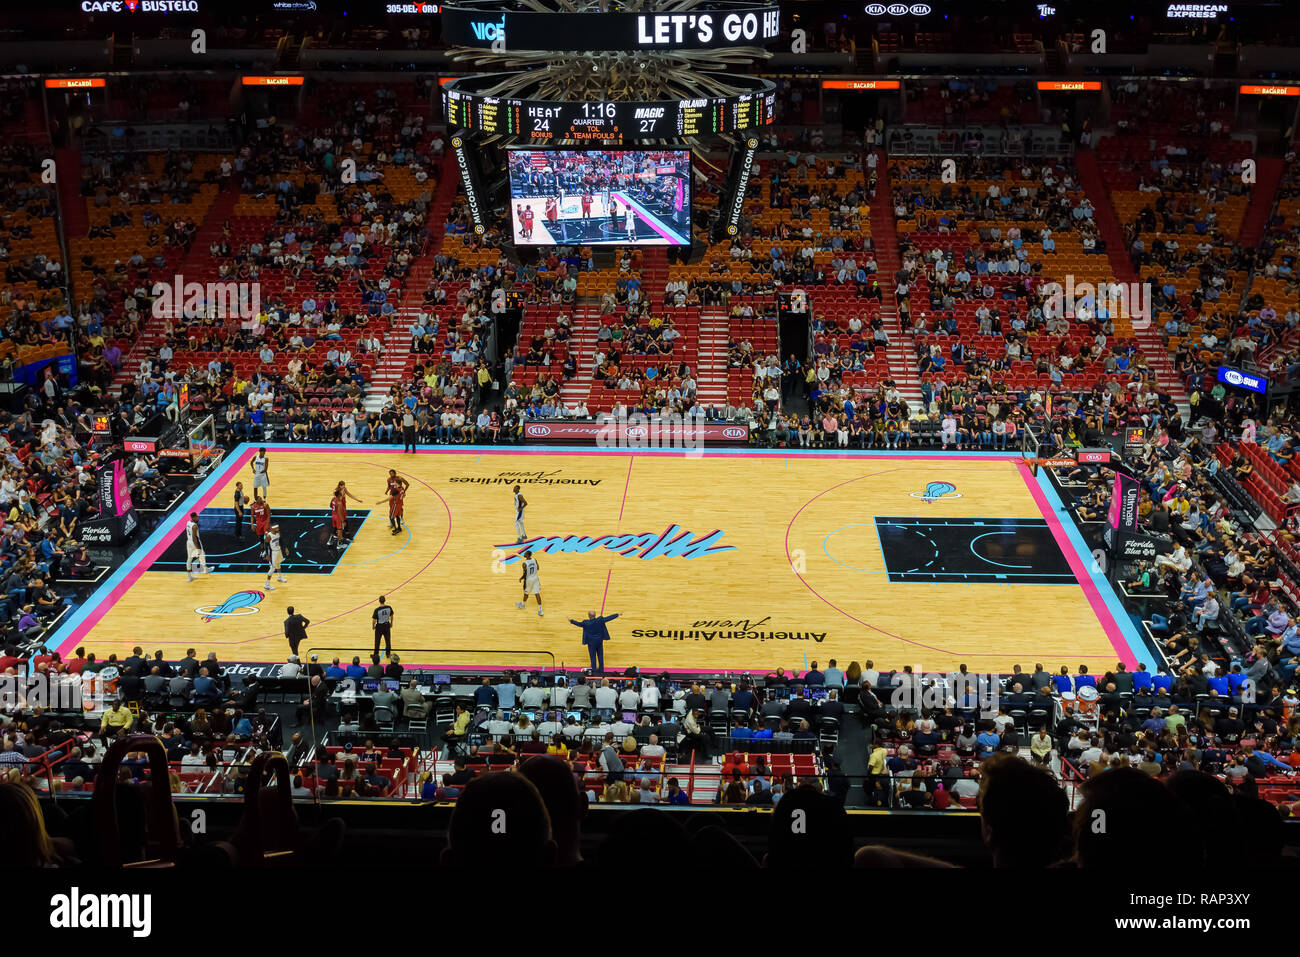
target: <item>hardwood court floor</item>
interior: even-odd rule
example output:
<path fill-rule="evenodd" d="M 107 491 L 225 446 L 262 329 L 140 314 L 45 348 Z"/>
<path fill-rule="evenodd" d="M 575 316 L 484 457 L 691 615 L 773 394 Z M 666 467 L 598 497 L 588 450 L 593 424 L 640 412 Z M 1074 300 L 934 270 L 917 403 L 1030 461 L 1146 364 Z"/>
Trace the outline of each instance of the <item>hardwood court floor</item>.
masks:
<path fill-rule="evenodd" d="M 82 643 L 101 656 L 139 644 L 175 659 L 189 647 L 217 652 L 222 661 L 282 661 L 288 652 L 281 626 L 290 603 L 313 621 L 302 652 L 369 654 L 371 612 L 380 593 L 393 605 L 395 649 L 407 663 L 533 667 L 586 663 L 579 630 L 568 622 L 592 609 L 623 616 L 612 624 L 606 668 L 760 670 L 872 659 L 876 667 L 947 671 L 965 661 L 973 671 L 1009 671 L 1012 664 L 1101 668 L 1135 660 L 1078 553 L 1067 540 L 1038 484 L 1015 458 L 914 453 L 853 455 L 711 453 L 693 459 L 682 454 L 547 450 L 432 450 L 409 456 L 385 447 L 270 446 L 271 508 L 289 527 L 289 582 L 269 592 L 250 550 L 230 537 L 230 503 L 236 479 L 251 492 L 250 449 L 241 447 L 193 497 L 204 510 L 202 536 L 216 573 L 188 584 L 175 562 L 186 504 L 63 629 L 56 643 L 66 651 Z M 514 481 L 523 483 L 528 535 L 548 538 L 537 544 L 545 617 L 514 607 L 521 594 L 511 498 Z M 342 478 L 365 502 L 348 504 L 360 530 L 341 557 L 325 546 L 321 530 L 334 484 Z M 389 467 L 411 482 L 405 508 L 410 534 L 391 535 L 382 492 Z M 686 554 L 640 557 L 656 547 Z"/>

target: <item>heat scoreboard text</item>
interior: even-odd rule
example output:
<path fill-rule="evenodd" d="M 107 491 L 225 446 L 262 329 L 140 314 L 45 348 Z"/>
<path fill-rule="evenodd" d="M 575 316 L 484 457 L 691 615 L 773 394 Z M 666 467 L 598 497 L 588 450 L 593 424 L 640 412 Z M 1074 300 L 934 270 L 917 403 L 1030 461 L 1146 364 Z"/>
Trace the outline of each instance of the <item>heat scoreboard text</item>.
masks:
<path fill-rule="evenodd" d="M 687 100 L 636 102 L 558 102 L 485 96 L 453 88 L 444 89 L 444 107 L 449 126 L 487 134 L 527 138 L 539 141 L 641 139 L 700 136 L 745 131 L 774 123 L 775 93 L 772 89 L 730 96 Z"/>

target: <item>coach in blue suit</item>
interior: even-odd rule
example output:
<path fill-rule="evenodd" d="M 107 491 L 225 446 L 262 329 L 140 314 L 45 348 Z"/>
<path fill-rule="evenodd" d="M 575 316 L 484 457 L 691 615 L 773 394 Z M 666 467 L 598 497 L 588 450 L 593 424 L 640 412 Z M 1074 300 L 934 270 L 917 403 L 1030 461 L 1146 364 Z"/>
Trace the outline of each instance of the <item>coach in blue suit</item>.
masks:
<path fill-rule="evenodd" d="M 608 622 L 618 618 L 618 614 L 599 616 L 594 610 L 588 612 L 588 619 L 581 621 L 570 619 L 571 623 L 583 629 L 583 644 L 588 646 L 592 671 L 602 675 L 604 671 L 603 660 L 603 643 L 611 638 L 606 626 Z"/>

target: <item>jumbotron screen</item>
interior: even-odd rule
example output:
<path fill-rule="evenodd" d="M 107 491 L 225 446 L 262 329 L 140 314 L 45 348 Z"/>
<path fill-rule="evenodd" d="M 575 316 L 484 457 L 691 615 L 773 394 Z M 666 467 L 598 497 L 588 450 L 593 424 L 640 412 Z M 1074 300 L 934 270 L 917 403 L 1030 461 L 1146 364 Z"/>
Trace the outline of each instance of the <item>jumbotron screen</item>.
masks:
<path fill-rule="evenodd" d="M 690 154 L 688 150 L 654 150 L 570 151 L 517 148 L 509 151 L 510 204 L 513 235 L 516 245 L 690 245 Z"/>

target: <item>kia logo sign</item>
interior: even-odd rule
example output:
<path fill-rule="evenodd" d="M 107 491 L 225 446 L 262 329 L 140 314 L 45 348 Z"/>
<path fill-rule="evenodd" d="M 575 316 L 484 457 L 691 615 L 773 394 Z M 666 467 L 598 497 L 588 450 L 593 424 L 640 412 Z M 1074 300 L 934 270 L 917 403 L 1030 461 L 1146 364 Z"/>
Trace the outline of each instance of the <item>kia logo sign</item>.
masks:
<path fill-rule="evenodd" d="M 884 4 L 878 3 L 872 3 L 865 6 L 864 10 L 868 15 L 877 16 L 889 15 L 894 16 L 903 16 L 908 15 L 920 17 L 929 15 L 932 11 L 932 7 L 928 4 L 922 3 L 907 4 L 901 3 Z"/>
<path fill-rule="evenodd" d="M 533 435 L 540 436 L 546 436 L 551 434 L 551 428 L 544 425 L 535 425 L 530 427 L 530 431 Z"/>
<path fill-rule="evenodd" d="M 643 426 L 630 426 L 626 428 L 626 435 L 630 438 L 635 438 L 648 435 L 648 429 Z"/>
<path fill-rule="evenodd" d="M 731 426 L 723 429 L 722 435 L 726 438 L 746 438 L 746 430 L 739 427 Z"/>

